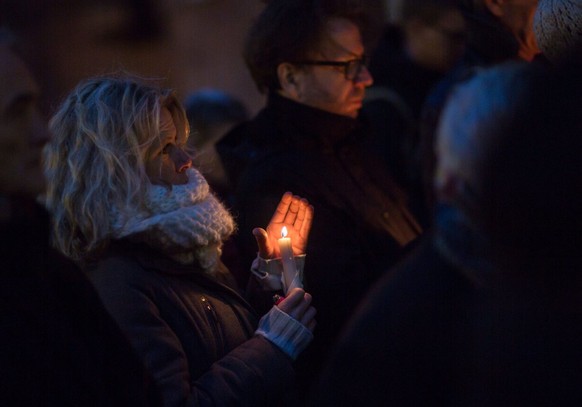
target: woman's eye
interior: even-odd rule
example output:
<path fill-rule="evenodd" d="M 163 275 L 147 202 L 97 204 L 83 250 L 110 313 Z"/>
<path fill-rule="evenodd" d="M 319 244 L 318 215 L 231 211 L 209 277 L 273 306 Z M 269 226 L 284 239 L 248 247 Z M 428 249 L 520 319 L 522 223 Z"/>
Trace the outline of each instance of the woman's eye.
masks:
<path fill-rule="evenodd" d="M 162 152 L 162 154 L 168 154 L 170 150 L 171 144 L 167 144 L 163 147 Z"/>

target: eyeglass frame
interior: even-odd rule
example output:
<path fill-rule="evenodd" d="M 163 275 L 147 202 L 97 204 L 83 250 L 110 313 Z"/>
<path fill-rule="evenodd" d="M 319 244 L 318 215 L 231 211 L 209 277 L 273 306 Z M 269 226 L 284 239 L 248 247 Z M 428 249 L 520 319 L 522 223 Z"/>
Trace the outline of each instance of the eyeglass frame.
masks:
<path fill-rule="evenodd" d="M 370 59 L 368 55 L 362 55 L 362 57 L 353 59 L 346 61 L 340 61 L 318 60 L 304 60 L 293 63 L 296 65 L 324 66 L 329 66 L 342 67 L 344 71 L 344 75 L 346 79 L 352 81 L 356 79 L 361 72 L 363 68 L 368 66 Z M 354 74 L 352 78 L 348 75 L 349 67 L 355 63 L 356 69 Z"/>

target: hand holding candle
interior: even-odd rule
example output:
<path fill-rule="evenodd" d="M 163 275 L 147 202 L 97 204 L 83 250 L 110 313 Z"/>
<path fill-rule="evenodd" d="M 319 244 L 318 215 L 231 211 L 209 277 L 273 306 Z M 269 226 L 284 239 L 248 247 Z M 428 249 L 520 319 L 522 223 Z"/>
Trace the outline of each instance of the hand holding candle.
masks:
<path fill-rule="evenodd" d="M 306 254 L 306 249 L 308 237 L 311 227 L 313 216 L 313 208 L 306 199 L 295 196 L 290 192 L 286 192 L 281 199 L 274 214 L 273 215 L 266 231 L 261 228 L 254 228 L 253 233 L 257 241 L 260 256 L 265 259 L 277 258 L 281 256 L 280 250 L 278 244 L 278 240 L 281 236 L 282 227 L 286 225 L 288 236 L 291 240 L 292 247 L 294 255 Z"/>
<path fill-rule="evenodd" d="M 306 200 L 287 191 L 281 199 L 274 214 L 266 230 L 259 228 L 254 228 L 253 233 L 257 241 L 260 257 L 266 259 L 271 259 L 280 257 L 284 258 L 279 241 L 282 237 L 281 233 L 283 228 L 286 227 L 286 236 L 284 237 L 288 243 L 283 243 L 288 256 L 294 261 L 293 256 L 301 255 L 306 253 L 307 240 L 311 227 L 313 216 L 313 208 Z"/>

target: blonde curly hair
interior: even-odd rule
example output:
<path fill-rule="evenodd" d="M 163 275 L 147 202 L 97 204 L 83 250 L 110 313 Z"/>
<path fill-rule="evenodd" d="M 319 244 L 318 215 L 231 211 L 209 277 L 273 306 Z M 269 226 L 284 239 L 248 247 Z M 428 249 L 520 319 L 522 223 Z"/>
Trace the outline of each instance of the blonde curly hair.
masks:
<path fill-rule="evenodd" d="M 178 142 L 185 143 L 189 135 L 189 127 L 184 109 L 173 91 L 156 86 L 138 78 L 123 75 L 93 78 L 82 82 L 69 94 L 48 124 L 54 137 L 44 150 L 44 162 L 47 185 L 46 205 L 53 218 L 53 244 L 64 254 L 76 261 L 85 261 L 106 248 L 111 238 L 110 215 L 112 210 L 124 211 L 131 208 L 142 208 L 150 183 L 145 170 L 144 159 L 146 152 L 153 142 L 160 139 L 160 111 L 164 107 L 170 111 L 176 125 Z"/>

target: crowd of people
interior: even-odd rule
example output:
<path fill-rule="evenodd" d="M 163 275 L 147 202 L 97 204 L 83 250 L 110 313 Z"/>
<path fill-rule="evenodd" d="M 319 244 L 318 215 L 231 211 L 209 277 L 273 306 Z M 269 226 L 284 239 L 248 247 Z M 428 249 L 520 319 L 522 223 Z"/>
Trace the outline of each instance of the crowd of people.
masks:
<path fill-rule="evenodd" d="M 67 94 L 46 122 L 37 106 L 39 89 L 6 30 L 0 31 L 0 218 L 2 249 L 0 280 L 0 405 L 192 406 L 579 405 L 582 355 L 582 219 L 582 81 L 582 9 L 572 0 L 413 0 L 403 3 L 401 22 L 386 26 L 374 46 L 367 49 L 369 17 L 363 2 L 330 0 L 270 0 L 255 20 L 246 37 L 243 59 L 267 105 L 252 118 L 242 102 L 216 89 L 181 96 L 161 82 L 126 73 L 86 78 Z"/>

